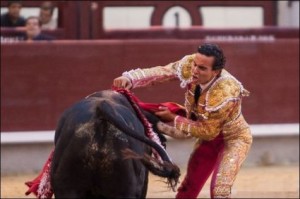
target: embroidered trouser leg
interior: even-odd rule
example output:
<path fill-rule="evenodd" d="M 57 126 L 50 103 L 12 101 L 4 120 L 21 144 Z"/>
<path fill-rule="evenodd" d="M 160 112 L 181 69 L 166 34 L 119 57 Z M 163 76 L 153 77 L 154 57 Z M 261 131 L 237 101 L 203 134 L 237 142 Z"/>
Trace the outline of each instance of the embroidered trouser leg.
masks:
<path fill-rule="evenodd" d="M 234 181 L 240 168 L 246 157 L 251 145 L 252 141 L 252 137 L 234 140 L 229 140 L 225 145 L 223 151 L 218 158 L 217 162 L 216 167 L 213 174 L 211 184 L 211 198 L 231 198 L 231 189 Z"/>
<path fill-rule="evenodd" d="M 186 175 L 181 185 L 178 189 L 178 194 L 177 192 L 176 198 L 196 198 L 204 185 L 207 179 L 212 172 L 216 163 L 218 156 L 220 150 L 222 150 L 223 144 L 223 137 L 221 133 L 218 137 L 211 141 L 204 141 L 197 147 L 195 149 L 191 155 L 189 161 Z"/>

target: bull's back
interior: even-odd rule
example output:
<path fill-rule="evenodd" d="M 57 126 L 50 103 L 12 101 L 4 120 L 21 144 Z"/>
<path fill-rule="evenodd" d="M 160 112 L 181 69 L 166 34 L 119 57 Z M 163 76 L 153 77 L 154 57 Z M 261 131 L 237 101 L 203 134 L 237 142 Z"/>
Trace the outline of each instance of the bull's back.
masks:
<path fill-rule="evenodd" d="M 122 150 L 128 147 L 133 148 L 138 152 L 142 152 L 146 150 L 145 146 L 141 143 L 127 136 L 108 121 L 97 111 L 103 102 L 108 103 L 112 106 L 119 104 L 115 108 L 120 109 L 121 116 L 127 114 L 123 117 L 127 119 L 128 125 L 140 132 L 143 132 L 143 128 L 133 112 L 132 108 L 127 107 L 125 101 L 120 108 L 119 103 L 126 100 L 121 96 L 109 92 L 107 93 L 98 93 L 97 97 L 95 95 L 81 101 L 73 106 L 64 113 L 60 121 L 56 131 L 55 144 L 55 149 L 52 166 L 52 182 L 55 194 L 59 193 L 61 197 L 69 196 L 72 193 L 76 193 L 70 197 L 77 197 L 74 195 L 80 195 L 84 197 L 97 195 L 101 195 L 111 197 L 141 197 L 134 194 L 141 193 L 142 186 L 146 177 L 146 171 L 139 161 L 133 160 L 123 160 L 122 154 Z"/>

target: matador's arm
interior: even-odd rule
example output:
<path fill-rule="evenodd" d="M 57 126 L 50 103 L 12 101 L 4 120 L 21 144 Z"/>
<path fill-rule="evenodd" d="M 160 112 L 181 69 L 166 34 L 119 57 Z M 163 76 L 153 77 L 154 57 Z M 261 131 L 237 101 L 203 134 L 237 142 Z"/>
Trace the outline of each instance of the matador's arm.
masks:
<path fill-rule="evenodd" d="M 168 81 L 179 78 L 182 81 L 181 86 L 184 87 L 188 82 L 189 77 L 190 79 L 190 69 L 192 61 L 193 61 L 194 55 L 187 55 L 180 60 L 172 63 L 170 63 L 164 66 L 158 66 L 150 68 L 144 68 L 142 69 L 140 68 L 124 72 L 122 75 L 130 79 L 134 88 L 149 86 L 157 83 L 161 83 L 163 82 Z"/>
<path fill-rule="evenodd" d="M 228 121 L 232 119 L 237 116 L 238 112 L 238 108 L 237 110 L 236 105 L 237 102 L 231 101 L 217 111 L 209 112 L 203 114 L 205 118 L 201 119 L 202 120 L 194 121 L 180 116 L 176 116 L 174 123 L 175 128 L 179 130 L 184 132 L 189 135 L 190 134 L 191 136 L 200 138 L 204 140 L 211 140 L 215 138 L 221 131 L 224 124 Z"/>

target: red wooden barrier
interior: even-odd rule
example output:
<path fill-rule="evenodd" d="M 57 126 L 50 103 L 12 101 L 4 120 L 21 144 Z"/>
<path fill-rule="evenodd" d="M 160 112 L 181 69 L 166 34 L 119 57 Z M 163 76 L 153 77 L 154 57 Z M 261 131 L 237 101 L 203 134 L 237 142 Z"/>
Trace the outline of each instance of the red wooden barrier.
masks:
<path fill-rule="evenodd" d="M 158 65 L 163 65 L 181 58 L 187 54 L 193 53 L 203 40 L 151 40 L 70 41 L 60 41 L 32 43 L 23 43 L 1 44 L 1 131 L 48 130 L 55 129 L 57 121 L 63 110 L 87 95 L 96 91 L 110 88 L 112 80 L 126 70 L 139 67 L 146 67 Z M 299 123 L 299 39 L 279 39 L 272 42 L 217 42 L 224 50 L 227 57 L 227 69 L 239 79 L 247 89 L 251 91 L 251 96 L 244 99 L 243 112 L 249 123 Z M 174 101 L 182 104 L 184 90 L 179 87 L 179 82 L 175 81 L 143 89 L 138 89 L 134 91 L 142 100 L 150 102 Z"/>

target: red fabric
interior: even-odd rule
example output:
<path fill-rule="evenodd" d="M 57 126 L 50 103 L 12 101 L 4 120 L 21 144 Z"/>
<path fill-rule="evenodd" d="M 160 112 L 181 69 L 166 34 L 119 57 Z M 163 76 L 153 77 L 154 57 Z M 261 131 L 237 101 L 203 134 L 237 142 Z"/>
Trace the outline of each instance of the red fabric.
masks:
<path fill-rule="evenodd" d="M 200 146 L 195 149 L 191 155 L 188 164 L 187 173 L 182 183 L 178 189 L 178 194 L 177 192 L 176 198 L 184 199 L 189 198 L 196 198 L 200 192 L 208 178 L 214 169 L 215 169 L 219 154 L 223 150 L 224 144 L 223 139 L 223 135 L 221 132 L 214 140 L 210 141 L 203 141 Z M 214 183 L 213 179 L 211 183 Z"/>
<path fill-rule="evenodd" d="M 159 107 L 162 106 L 168 107 L 169 110 L 173 113 L 181 116 L 185 116 L 186 114 L 185 109 L 183 106 L 173 102 L 155 103 L 147 103 L 143 102 L 137 98 L 137 97 L 133 95 L 133 93 L 125 89 L 117 89 L 113 87 L 112 89 L 113 89 L 119 92 L 124 92 L 129 93 L 130 97 L 143 109 L 150 112 L 154 113 L 158 111 L 159 111 Z"/>
<path fill-rule="evenodd" d="M 216 182 L 217 174 L 222 160 L 224 156 L 223 150 L 224 152 L 224 146 L 222 145 L 220 150 L 219 155 L 216 161 L 216 165 L 214 170 L 213 173 L 211 180 L 210 191 L 211 198 L 215 198 L 213 190 L 214 190 Z"/>
<path fill-rule="evenodd" d="M 159 107 L 162 106 L 168 107 L 168 108 L 171 112 L 181 116 L 185 116 L 186 114 L 185 110 L 182 106 L 178 104 L 173 102 L 157 103 L 146 103 L 139 101 L 138 103 L 142 109 L 149 111 L 153 113 L 159 111 Z"/>
<path fill-rule="evenodd" d="M 50 170 L 53 154 L 54 151 L 52 151 L 49 156 L 46 162 L 43 167 L 42 171 L 40 173 L 34 180 L 26 182 L 25 183 L 29 188 L 26 192 L 25 194 L 28 195 L 32 193 L 38 198 L 52 198 L 53 192 L 53 191 L 50 184 Z M 43 184 L 42 182 L 43 180 Z"/>

